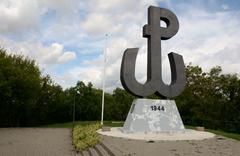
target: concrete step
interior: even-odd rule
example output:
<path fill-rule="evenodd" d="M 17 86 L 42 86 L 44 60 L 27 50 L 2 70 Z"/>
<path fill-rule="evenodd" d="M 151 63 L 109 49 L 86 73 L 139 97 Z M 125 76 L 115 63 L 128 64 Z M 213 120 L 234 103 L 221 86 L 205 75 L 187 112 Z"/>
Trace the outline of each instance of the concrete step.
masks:
<path fill-rule="evenodd" d="M 116 156 L 116 154 L 111 151 L 110 148 L 103 143 L 98 143 L 100 144 L 95 145 L 97 146 L 91 147 L 83 151 L 77 153 L 76 155 L 79 156 Z"/>
<path fill-rule="evenodd" d="M 92 148 L 88 148 L 89 155 L 92 156 L 99 156 L 99 155 L 95 149 L 91 147 Z"/>
<path fill-rule="evenodd" d="M 90 156 L 87 150 L 85 150 L 80 152 L 76 155 L 79 156 Z"/>
<path fill-rule="evenodd" d="M 115 156 L 115 154 L 110 150 L 111 148 L 110 149 L 108 145 L 107 147 L 104 143 L 100 142 L 99 145 L 107 152 L 109 156 Z"/>
<path fill-rule="evenodd" d="M 98 144 L 99 145 L 97 145 L 94 147 L 97 152 L 99 155 L 100 156 L 108 156 L 107 150 L 106 152 L 103 147 Z"/>

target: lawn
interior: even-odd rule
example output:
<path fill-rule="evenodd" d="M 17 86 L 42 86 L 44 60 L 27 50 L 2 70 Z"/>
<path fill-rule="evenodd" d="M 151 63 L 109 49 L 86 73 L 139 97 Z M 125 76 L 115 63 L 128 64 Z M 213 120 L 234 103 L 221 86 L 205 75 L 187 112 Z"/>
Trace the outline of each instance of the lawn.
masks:
<path fill-rule="evenodd" d="M 213 133 L 217 135 L 220 135 L 225 137 L 234 139 L 239 140 L 240 140 L 240 134 L 236 133 L 233 133 L 225 132 L 221 130 L 215 130 L 209 129 L 205 129 L 205 131 Z M 185 125 L 185 128 L 190 129 L 196 129 L 194 128 L 196 127 L 192 126 Z"/>
<path fill-rule="evenodd" d="M 65 122 L 67 123 L 62 123 L 50 124 L 41 126 L 41 127 L 54 128 L 72 128 L 73 126 L 73 122 Z M 75 125 L 80 125 L 84 126 L 95 123 L 98 123 L 98 121 L 77 121 L 76 120 Z"/>
<path fill-rule="evenodd" d="M 41 127 L 56 128 L 71 128 L 73 127 L 73 123 L 72 122 L 68 122 L 66 123 L 62 123 L 50 124 L 41 126 Z M 104 126 L 113 127 L 122 127 L 124 123 L 123 121 L 104 121 Z M 100 121 L 79 121 L 75 122 L 75 125 L 80 125 L 85 126 L 89 124 L 100 123 Z"/>
<path fill-rule="evenodd" d="M 216 130 L 206 129 L 206 131 L 213 133 L 217 135 L 225 136 L 225 137 L 234 139 L 239 140 L 240 140 L 240 134 L 236 133 L 232 133 L 226 132 L 220 130 Z"/>

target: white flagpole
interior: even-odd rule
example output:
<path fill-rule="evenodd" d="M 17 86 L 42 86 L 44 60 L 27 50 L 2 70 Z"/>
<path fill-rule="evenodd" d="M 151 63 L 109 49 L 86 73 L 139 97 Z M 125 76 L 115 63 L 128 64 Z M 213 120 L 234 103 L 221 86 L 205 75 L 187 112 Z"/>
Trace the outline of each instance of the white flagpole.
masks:
<path fill-rule="evenodd" d="M 106 36 L 105 47 L 103 53 L 104 57 L 103 55 L 104 59 L 103 64 L 103 80 L 102 84 L 103 82 L 102 95 L 102 105 L 101 120 L 101 125 L 103 125 L 104 110 L 104 101 L 105 87 L 105 74 L 106 60 L 107 46 L 107 42 L 108 34 L 104 35 Z"/>

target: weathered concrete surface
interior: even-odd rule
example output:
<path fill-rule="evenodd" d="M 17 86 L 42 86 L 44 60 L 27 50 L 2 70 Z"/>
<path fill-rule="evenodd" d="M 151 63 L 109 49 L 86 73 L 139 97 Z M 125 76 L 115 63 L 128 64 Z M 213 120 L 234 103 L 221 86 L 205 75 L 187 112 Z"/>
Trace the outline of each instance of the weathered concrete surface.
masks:
<path fill-rule="evenodd" d="M 0 155 L 3 156 L 70 156 L 75 155 L 74 149 L 72 145 L 71 130 L 72 129 L 62 128 L 0 128 Z"/>
<path fill-rule="evenodd" d="M 109 136 L 121 138 L 137 140 L 143 140 L 147 141 L 148 140 L 161 141 L 165 141 L 186 140 L 201 140 L 213 138 L 215 135 L 215 134 L 208 132 L 199 131 L 188 129 L 179 132 L 157 133 L 144 133 L 140 132 L 136 133 L 123 133 L 121 129 L 123 128 L 121 127 L 115 127 L 110 129 L 112 130 L 110 131 L 102 131 L 101 129 L 96 132 L 98 133 L 105 136 Z"/>
<path fill-rule="evenodd" d="M 235 140 L 226 138 L 225 137 L 217 136 L 213 138 L 200 141 L 199 140 L 195 141 L 194 140 L 188 141 L 159 141 L 151 142 L 136 140 L 124 139 L 105 136 L 102 136 L 102 142 L 106 147 L 110 149 L 112 153 L 117 156 L 173 156 L 239 156 L 240 150 L 240 141 Z"/>
<path fill-rule="evenodd" d="M 182 131 L 184 130 L 184 126 L 174 100 L 166 100 L 144 99 L 135 99 L 132 104 L 131 108 L 129 112 L 126 120 L 123 127 L 123 132 L 125 133 L 146 132 L 177 132 Z"/>

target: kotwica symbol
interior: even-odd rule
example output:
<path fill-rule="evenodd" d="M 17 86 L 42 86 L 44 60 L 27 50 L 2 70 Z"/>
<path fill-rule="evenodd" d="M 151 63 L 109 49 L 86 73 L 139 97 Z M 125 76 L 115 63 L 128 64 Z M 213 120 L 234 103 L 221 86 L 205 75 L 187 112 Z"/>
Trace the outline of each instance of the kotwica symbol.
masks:
<path fill-rule="evenodd" d="M 122 60 L 121 69 L 121 82 L 124 88 L 129 92 L 136 96 L 141 97 L 145 97 L 154 94 L 154 93 L 164 98 L 174 97 L 180 94 L 184 89 L 186 82 L 185 67 L 184 62 L 182 56 L 176 53 L 172 52 L 168 54 L 171 70 L 171 82 L 169 85 L 164 83 L 162 79 L 161 41 L 162 40 L 167 40 L 174 36 L 177 32 L 179 28 L 179 23 L 177 18 L 175 14 L 168 9 L 151 6 L 148 9 L 148 24 L 143 26 L 143 37 L 148 38 L 147 71 L 147 80 L 144 85 L 138 82 L 135 77 L 135 67 L 138 48 L 130 48 L 125 50 Z M 166 27 L 161 27 L 160 21 L 162 20 L 166 23 Z"/>

